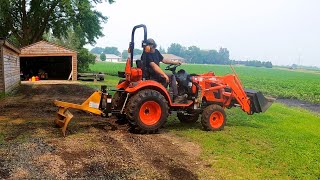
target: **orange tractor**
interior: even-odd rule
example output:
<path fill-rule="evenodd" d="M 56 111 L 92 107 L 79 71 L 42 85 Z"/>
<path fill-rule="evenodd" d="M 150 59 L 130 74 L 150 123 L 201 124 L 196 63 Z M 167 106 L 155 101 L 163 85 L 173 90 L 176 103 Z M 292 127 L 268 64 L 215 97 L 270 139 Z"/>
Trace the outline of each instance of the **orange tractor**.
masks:
<path fill-rule="evenodd" d="M 144 39 L 142 42 L 142 48 L 147 53 L 151 50 L 147 43 L 147 29 L 145 25 L 138 25 L 133 28 L 130 45 L 128 51 L 129 55 L 125 67 L 125 72 L 119 72 L 119 76 L 123 78 L 116 87 L 113 97 L 108 93 L 106 86 L 102 86 L 101 91 L 96 91 L 81 105 L 74 104 L 58 101 L 53 102 L 59 107 L 58 113 L 58 118 L 54 121 L 62 129 L 64 136 L 68 124 L 73 116 L 68 110 L 68 108 L 79 109 L 99 115 L 107 117 L 114 115 L 118 118 L 126 119 L 132 128 L 141 133 L 156 133 L 166 122 L 167 118 L 170 113 L 175 111 L 179 120 L 184 123 L 196 122 L 201 114 L 201 123 L 204 129 L 211 131 L 222 130 L 226 123 L 226 117 L 225 108 L 229 108 L 238 106 L 245 112 L 250 115 L 266 111 L 272 103 L 274 99 L 267 99 L 259 92 L 252 90 L 244 90 L 236 73 L 223 76 L 216 76 L 212 71 L 204 74 L 189 74 L 182 69 L 176 72 L 176 68 L 180 65 L 168 65 L 165 70 L 170 70 L 175 76 L 177 80 L 179 95 L 183 95 L 186 97 L 184 102 L 174 103 L 171 91 L 158 82 L 151 80 L 144 76 L 143 70 L 145 72 L 144 58 L 136 61 L 136 67 L 133 66 L 134 35 L 137 28 L 143 28 L 144 32 Z"/>

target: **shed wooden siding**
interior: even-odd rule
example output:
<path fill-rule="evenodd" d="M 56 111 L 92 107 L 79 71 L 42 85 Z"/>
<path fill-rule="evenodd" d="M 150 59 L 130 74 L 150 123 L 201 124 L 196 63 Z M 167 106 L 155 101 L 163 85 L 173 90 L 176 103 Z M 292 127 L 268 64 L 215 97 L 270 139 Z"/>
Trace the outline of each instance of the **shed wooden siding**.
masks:
<path fill-rule="evenodd" d="M 0 40 L 0 88 L 0 92 L 3 93 L 7 93 L 18 87 L 20 84 L 20 60 L 19 55 L 20 51 L 12 45 L 7 42 L 3 40 Z"/>
<path fill-rule="evenodd" d="M 72 60 L 72 80 L 75 81 L 77 80 L 77 52 L 64 47 L 53 43 L 50 43 L 46 41 L 40 41 L 38 42 L 22 48 L 21 51 L 20 57 L 35 57 L 48 56 L 52 57 L 57 56 L 70 56 Z"/>
<path fill-rule="evenodd" d="M 4 93 L 4 88 L 5 90 L 4 83 L 4 75 L 3 68 L 4 70 L 3 65 L 3 60 L 2 56 L 3 58 L 2 43 L 0 39 L 0 93 Z"/>

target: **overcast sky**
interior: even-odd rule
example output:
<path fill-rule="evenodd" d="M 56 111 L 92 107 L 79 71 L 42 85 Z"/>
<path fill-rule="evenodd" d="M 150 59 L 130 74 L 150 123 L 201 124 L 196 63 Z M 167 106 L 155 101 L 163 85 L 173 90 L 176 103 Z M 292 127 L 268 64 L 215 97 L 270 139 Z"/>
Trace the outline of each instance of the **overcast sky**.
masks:
<path fill-rule="evenodd" d="M 277 65 L 298 64 L 300 59 L 300 64 L 320 66 L 320 0 L 156 0 L 116 0 L 115 4 L 110 5 L 106 3 L 99 4 L 96 8 L 104 14 L 109 17 L 108 21 L 104 26 L 104 31 L 105 36 L 97 40 L 96 47 L 116 46 L 121 51 L 128 48 L 132 29 L 134 25 L 141 24 L 145 24 L 148 29 L 148 37 L 152 37 L 161 46 L 165 48 L 169 47 L 171 43 L 179 43 L 184 46 L 196 45 L 202 49 L 217 49 L 224 47 L 229 49 L 231 59 L 240 60 L 254 59 L 261 60 L 268 60 Z M 142 39 L 142 31 L 138 31 L 137 36 L 137 46 L 139 46 Z M 93 46 L 87 46 L 90 50 Z"/>

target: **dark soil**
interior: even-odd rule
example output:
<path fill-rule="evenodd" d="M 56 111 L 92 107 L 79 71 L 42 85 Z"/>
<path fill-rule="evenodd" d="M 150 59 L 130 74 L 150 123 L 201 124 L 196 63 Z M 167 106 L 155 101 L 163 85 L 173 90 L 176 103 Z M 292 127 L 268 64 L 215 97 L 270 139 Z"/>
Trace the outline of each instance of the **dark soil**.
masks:
<path fill-rule="evenodd" d="M 289 106 L 300 107 L 308 110 L 311 111 L 318 113 L 320 113 L 320 104 L 312 103 L 308 102 L 295 99 L 277 99 L 277 103 L 278 102 L 285 104 Z"/>
<path fill-rule="evenodd" d="M 210 170 L 199 157 L 201 151 L 198 146 L 174 135 L 169 132 L 162 131 L 158 134 L 148 135 L 131 134 L 128 130 L 128 126 L 115 124 L 115 119 L 107 119 L 80 111 L 72 110 L 74 117 L 68 127 L 67 137 L 63 138 L 60 129 L 54 127 L 53 122 L 57 108 L 53 105 L 53 100 L 58 99 L 69 102 L 80 103 L 92 94 L 93 90 L 87 87 L 79 85 L 22 85 L 17 95 L 0 99 L 0 179 L 6 178 L 19 179 L 67 179 L 71 178 L 86 179 L 198 179 L 198 174 Z"/>

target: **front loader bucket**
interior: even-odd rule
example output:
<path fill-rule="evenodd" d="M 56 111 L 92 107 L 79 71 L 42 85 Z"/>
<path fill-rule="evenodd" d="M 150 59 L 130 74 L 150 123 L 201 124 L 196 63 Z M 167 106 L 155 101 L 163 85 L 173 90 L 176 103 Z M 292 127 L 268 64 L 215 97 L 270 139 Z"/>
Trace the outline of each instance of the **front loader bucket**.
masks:
<path fill-rule="evenodd" d="M 265 112 L 272 104 L 272 103 L 276 100 L 272 98 L 268 98 L 264 97 L 262 93 L 254 90 L 248 89 L 245 90 L 245 91 L 250 100 L 251 106 L 251 111 L 255 113 Z"/>

